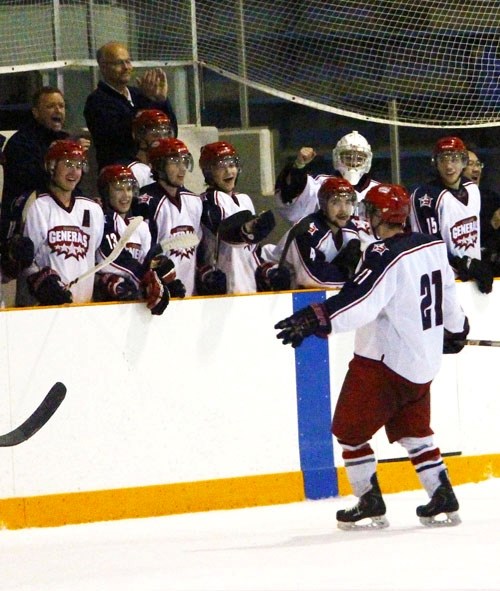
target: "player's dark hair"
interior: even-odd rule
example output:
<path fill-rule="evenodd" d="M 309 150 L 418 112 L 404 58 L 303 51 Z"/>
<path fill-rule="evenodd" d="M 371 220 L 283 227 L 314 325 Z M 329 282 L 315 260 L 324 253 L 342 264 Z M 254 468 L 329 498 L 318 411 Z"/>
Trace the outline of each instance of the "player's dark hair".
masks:
<path fill-rule="evenodd" d="M 43 86 L 37 90 L 33 95 L 32 100 L 32 107 L 38 107 L 40 102 L 41 97 L 48 94 L 52 94 L 56 93 L 60 94 L 64 100 L 64 96 L 61 90 L 56 87 L 50 86 Z"/>

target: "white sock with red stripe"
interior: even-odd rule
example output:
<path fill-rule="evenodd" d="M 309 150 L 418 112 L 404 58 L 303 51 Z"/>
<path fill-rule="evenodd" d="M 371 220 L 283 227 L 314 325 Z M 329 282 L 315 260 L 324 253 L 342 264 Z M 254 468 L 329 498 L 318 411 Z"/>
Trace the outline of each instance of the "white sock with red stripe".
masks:
<path fill-rule="evenodd" d="M 423 486 L 430 497 L 431 497 L 440 484 L 439 475 L 445 468 L 439 448 L 434 445 L 433 436 L 421 437 L 423 438 L 411 437 L 406 437 L 397 441 L 406 449 L 411 461 Z"/>
<path fill-rule="evenodd" d="M 339 441 L 343 451 L 343 458 L 348 478 L 355 496 L 360 497 L 372 488 L 371 479 L 376 470 L 376 461 L 374 453 L 369 443 L 365 442 L 358 445 L 349 445 Z"/>

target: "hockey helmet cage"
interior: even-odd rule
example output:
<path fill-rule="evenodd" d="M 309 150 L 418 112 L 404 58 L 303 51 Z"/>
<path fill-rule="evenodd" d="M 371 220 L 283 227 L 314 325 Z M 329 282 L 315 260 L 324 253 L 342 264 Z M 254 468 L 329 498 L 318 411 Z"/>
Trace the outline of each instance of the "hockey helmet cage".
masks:
<path fill-rule="evenodd" d="M 340 177 L 328 177 L 322 184 L 318 192 L 318 198 L 320 209 L 326 212 L 328 201 L 333 197 L 344 197 L 355 206 L 357 202 L 357 196 L 350 182 L 344 178 Z"/>
<path fill-rule="evenodd" d="M 163 175 L 167 159 L 172 159 L 181 158 L 186 167 L 191 172 L 194 164 L 192 156 L 188 148 L 184 142 L 177 138 L 159 138 L 153 142 L 147 151 L 147 155 L 153 169 Z"/>
<path fill-rule="evenodd" d="M 81 166 L 83 172 L 87 172 L 88 168 L 87 151 L 78 143 L 72 140 L 55 140 L 49 147 L 45 155 L 45 169 L 52 175 L 54 172 L 57 162 L 64 160 L 76 161 L 80 162 Z"/>
<path fill-rule="evenodd" d="M 391 224 L 404 224 L 410 212 L 410 197 L 408 191 L 400 185 L 382 183 L 371 188 L 367 193 L 363 201 L 366 213 L 369 217 L 372 213 L 377 212 L 383 222 Z"/>
<path fill-rule="evenodd" d="M 107 199 L 109 198 L 109 186 L 113 183 L 128 183 L 132 188 L 134 197 L 138 196 L 139 192 L 139 186 L 136 178 L 131 169 L 125 166 L 117 164 L 114 164 L 103 167 L 99 174 L 97 182 L 98 191 L 102 198 Z"/>
<path fill-rule="evenodd" d="M 446 136 L 438 140 L 434 146 L 432 162 L 436 164 L 438 157 L 442 154 L 461 154 L 465 167 L 468 162 L 468 151 L 466 145 L 459 137 L 453 136 Z"/>
<path fill-rule="evenodd" d="M 136 114 L 132 122 L 132 133 L 135 139 L 143 139 L 147 131 L 153 130 L 157 128 L 163 129 L 165 134 L 161 137 L 173 137 L 174 133 L 170 117 L 162 111 L 155 109 L 143 109 Z"/>
<path fill-rule="evenodd" d="M 333 166 L 339 173 L 353 185 L 356 185 L 364 174 L 368 173 L 371 168 L 372 160 L 372 152 L 371 147 L 365 137 L 355 131 L 343 136 L 337 143 L 332 152 Z"/>

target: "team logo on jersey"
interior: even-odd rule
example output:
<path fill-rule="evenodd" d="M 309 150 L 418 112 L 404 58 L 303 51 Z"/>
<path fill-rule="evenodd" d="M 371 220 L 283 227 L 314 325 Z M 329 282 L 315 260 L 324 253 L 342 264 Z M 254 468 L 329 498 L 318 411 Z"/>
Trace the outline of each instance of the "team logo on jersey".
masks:
<path fill-rule="evenodd" d="M 382 255 L 385 252 L 389 250 L 385 244 L 383 243 L 375 243 L 372 248 L 372 252 Z"/>
<path fill-rule="evenodd" d="M 185 258 L 189 259 L 194 254 L 195 250 L 195 246 L 179 249 L 171 249 L 171 255 L 174 255 L 180 258 Z M 183 225 L 173 228 L 170 232 L 171 236 L 174 236 L 179 233 L 195 233 L 194 227 L 190 225 Z"/>
<path fill-rule="evenodd" d="M 421 207 L 430 207 L 432 203 L 432 199 L 429 195 L 425 194 L 421 197 L 419 197 L 420 208 Z"/>
<path fill-rule="evenodd" d="M 474 247 L 476 245 L 478 238 L 478 221 L 476 216 L 472 216 L 458 222 L 453 226 L 451 227 L 450 232 L 453 243 L 459 248 L 466 249 Z"/>
<path fill-rule="evenodd" d="M 148 205 L 150 201 L 152 198 L 152 196 L 147 194 L 148 193 L 145 193 L 138 196 L 138 203 L 140 204 L 144 204 Z"/>
<path fill-rule="evenodd" d="M 315 234 L 318 230 L 314 222 L 311 222 L 309 226 L 307 231 L 311 236 Z"/>
<path fill-rule="evenodd" d="M 90 237 L 87 233 L 83 232 L 81 228 L 77 226 L 56 226 L 48 231 L 48 245 L 53 253 L 64 256 L 65 260 L 73 257 L 77 260 L 85 258 L 89 249 Z"/>

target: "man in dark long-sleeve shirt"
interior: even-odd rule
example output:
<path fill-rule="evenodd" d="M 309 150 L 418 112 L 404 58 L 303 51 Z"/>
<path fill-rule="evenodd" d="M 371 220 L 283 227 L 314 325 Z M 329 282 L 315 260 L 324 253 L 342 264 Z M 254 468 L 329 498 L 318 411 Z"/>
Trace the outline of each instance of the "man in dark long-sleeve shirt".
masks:
<path fill-rule="evenodd" d="M 143 109 L 159 109 L 169 116 L 175 134 L 177 137 L 177 120 L 168 96 L 168 86 L 165 72 L 159 68 L 148 70 L 137 82 L 137 87 L 128 86 L 133 68 L 128 50 L 122 43 L 108 42 L 97 51 L 97 59 L 102 78 L 97 87 L 87 98 L 84 110 L 84 116 L 95 146 L 97 163 L 100 170 L 105 165 L 120 163 L 127 164 L 136 158 L 137 148 L 132 135 L 132 121 L 136 113 Z"/>

